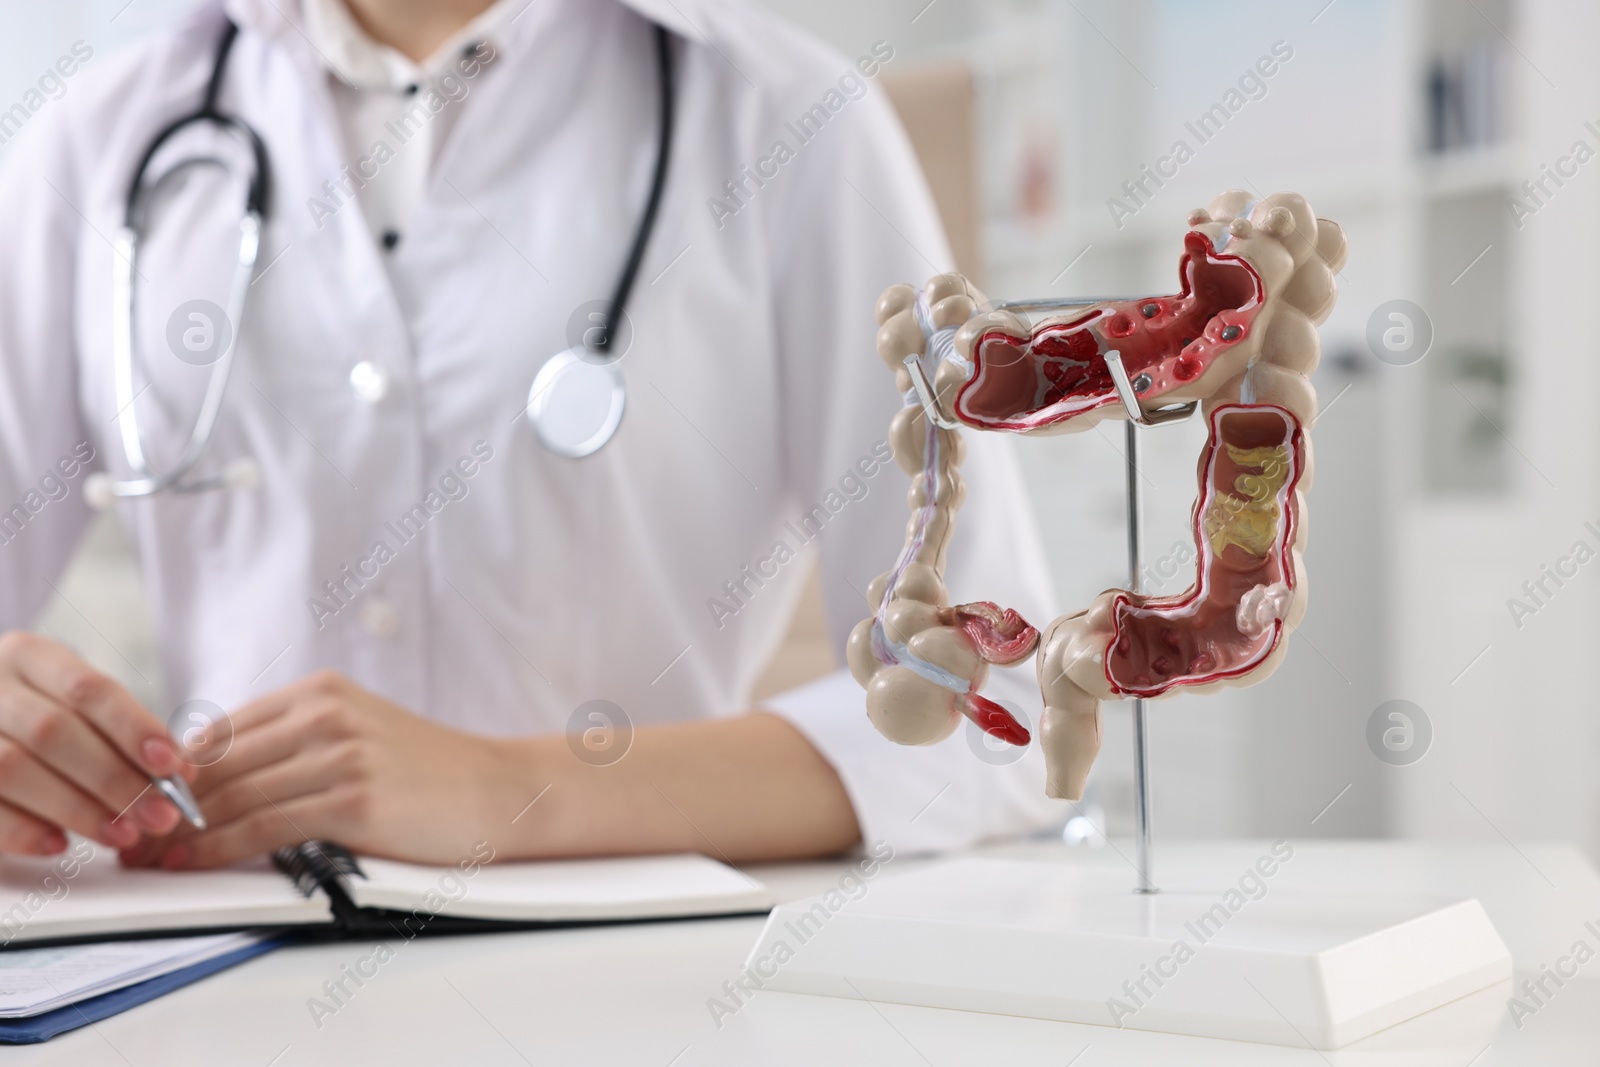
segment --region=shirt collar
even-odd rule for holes
[[[296,47],[314,57],[317,63],[326,68],[336,66],[330,58],[317,57],[307,46],[311,33],[307,11],[312,5],[335,6],[356,32],[365,38],[340,0],[219,0],[223,11],[240,27]],[[714,9],[719,0],[616,0],[652,22],[658,23],[679,36],[701,41],[717,19]],[[479,19],[496,19],[493,28],[485,28],[499,53],[515,54],[533,38],[540,10],[555,7],[564,0],[500,0]],[[379,61],[383,64],[382,85],[391,85],[388,61]],[[472,41],[470,33],[477,25],[477,21],[462,33],[462,46]],[[433,59],[453,59],[444,48]],[[416,69],[409,59],[394,52],[395,57]],[[599,3],[605,0],[576,0],[581,3]]]
[[[400,90],[422,81],[433,81],[469,47],[484,40],[503,44],[503,32],[528,4],[530,0],[498,0],[419,64],[392,48],[375,41],[361,28],[342,0],[300,0],[306,41],[335,75],[357,88],[372,90]]]

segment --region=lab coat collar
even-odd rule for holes
[[[300,0],[222,0],[223,11],[239,26],[270,38],[292,43],[300,50],[309,52],[306,33],[305,14]],[[678,35],[698,39],[704,36],[700,28],[708,23],[704,13],[713,0],[615,0]],[[496,46],[513,54],[530,43],[538,26],[538,19],[517,17],[502,29]],[[551,7],[562,0],[527,0],[531,5]],[[579,0],[586,4],[603,0]]]

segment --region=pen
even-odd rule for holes
[[[156,787],[173,803],[188,822],[197,830],[206,830],[207,824],[197,802],[188,786],[178,776],[177,777],[152,778],[152,784]]]

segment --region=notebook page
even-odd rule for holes
[[[693,916],[767,910],[772,902],[765,887],[730,867],[700,855],[674,855],[473,865],[470,873],[456,867],[428,867],[364,857],[358,859],[365,877],[343,879],[353,901],[359,906],[460,917],[512,921],[596,921]]]
[[[332,915],[326,896],[319,893],[308,899],[265,859],[234,867],[210,871],[169,871],[122,868],[114,851],[83,839],[73,839],[67,852],[57,857],[0,857],[0,946],[15,946],[40,939],[133,933],[147,931],[304,924],[331,921]]]

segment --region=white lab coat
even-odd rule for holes
[[[27,127],[0,180],[0,510],[22,505],[27,522],[0,547],[0,625],[31,623],[89,519],[79,472],[61,501],[28,494],[83,442],[113,475],[128,474],[116,436],[110,352],[111,244],[135,162],[159,127],[199,102],[225,11],[241,26],[220,103],[258,129],[272,155],[274,187],[258,278],[240,332],[238,365],[204,469],[252,456],[262,471],[258,488],[123,502],[155,617],[171,702],[203,698],[229,708],[324,666],[438,722],[499,735],[562,731],[584,701],[611,700],[637,725],[739,713],[785,630],[807,571],[818,558],[835,646],[866,611],[860,591],[895,558],[908,516],[903,473],[876,461],[863,497],[848,476],[881,445],[900,398],[874,349],[873,300],[888,283],[920,280],[951,264],[929,195],[881,89],[845,103],[806,145],[786,125],[822,102],[855,62],[739,4],[675,0],[541,0],[499,34],[496,61],[470,83],[402,244],[385,253],[352,203],[329,215],[310,206],[349,162],[335,126],[326,71],[299,30],[297,0],[229,0],[124,53],[95,56]],[[859,688],[843,673],[767,702],[808,736],[842,776],[869,839],[921,850],[1036,829],[1060,820],[1035,752],[1007,767],[977,759],[964,731],[930,749],[897,748],[871,730]],[[620,432],[597,456],[574,462],[542,451],[521,411],[534,373],[565,341],[574,308],[608,296],[642,207],[655,156],[657,91],[648,27],[640,12],[679,35],[678,128],[664,204],[629,309],[635,338],[622,363],[630,393]],[[139,342],[151,386],[136,400],[155,465],[169,464],[187,432],[208,372],[175,359],[166,339],[171,309],[197,296],[223,303],[238,202],[197,179],[173,196],[140,260]],[[1045,567],[1007,440],[971,435],[970,492],[951,559],[954,595],[1015,605],[1040,626],[1052,615]],[[708,205],[782,139],[794,154],[729,217]],[[364,360],[378,367],[387,390],[353,391],[349,371]],[[818,504],[828,521],[805,545],[794,531]],[[779,541],[798,553],[779,566],[772,553]]]

